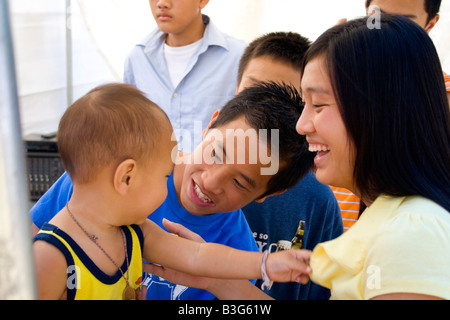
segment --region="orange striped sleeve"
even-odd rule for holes
[[[450,93],[450,75],[449,75],[445,73],[444,74],[445,85],[446,87],[446,91]]]
[[[330,186],[336,198],[341,211],[341,215],[343,220],[344,232],[346,231],[355,224],[357,220],[359,215],[360,205],[360,199],[355,195],[347,189]]]

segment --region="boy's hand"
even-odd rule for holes
[[[309,264],[310,257],[312,252],[308,250],[291,249],[289,250],[281,251],[269,254],[266,263],[266,270],[269,277],[272,281],[279,282],[298,282],[304,284],[308,283],[309,279],[309,274],[311,271]]]
[[[163,226],[170,232],[173,234],[181,237],[187,239],[202,243],[205,242],[203,238],[180,224],[172,222],[164,218],[162,222]]]

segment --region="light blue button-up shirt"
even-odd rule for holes
[[[202,43],[196,53],[191,57],[181,81],[175,89],[172,85],[163,52],[166,34],[157,29],[150,34],[140,43],[133,48],[126,61],[125,65],[124,82],[134,85],[146,94],[148,98],[162,108],[168,116],[174,129],[180,150],[190,153],[201,142],[203,129],[207,126],[214,112],[224,106],[235,94],[239,61],[247,45],[244,41],[236,39],[222,32],[211,22],[207,16],[203,14],[203,19],[206,26]]]

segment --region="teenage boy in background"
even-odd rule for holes
[[[194,148],[202,139],[201,134],[216,109],[225,105],[235,95],[237,68],[241,56],[247,44],[222,32],[213,24],[208,16],[202,14],[202,10],[208,4],[209,0],[185,0],[181,1],[167,0],[149,0],[152,13],[158,27],[141,42],[132,49],[125,63],[124,82],[135,86],[145,93],[149,99],[161,107],[167,114],[173,127],[181,151],[192,152]]]

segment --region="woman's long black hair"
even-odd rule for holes
[[[440,61],[434,45],[426,32],[413,22],[403,17],[383,14],[380,19],[378,30],[369,17],[357,19],[331,28],[318,38],[306,54],[303,68],[314,58],[323,56],[344,123],[348,131],[350,141],[356,148],[354,179],[362,198],[373,200],[379,195],[404,196],[419,195],[432,200],[450,212],[450,113]]]

